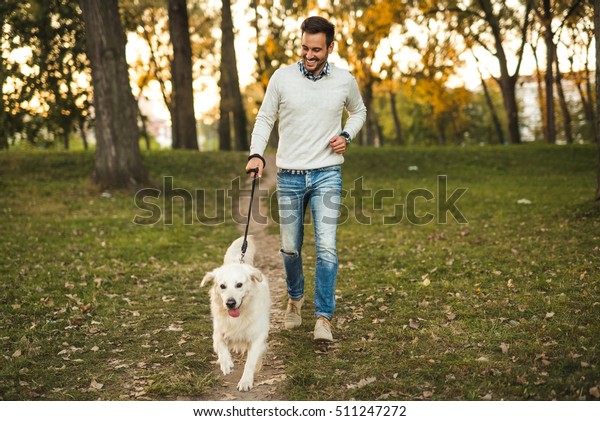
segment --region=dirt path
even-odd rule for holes
[[[270,287],[272,304],[271,309],[271,333],[268,343],[268,350],[264,360],[262,370],[255,375],[254,388],[248,392],[239,392],[236,387],[238,382],[242,375],[245,359],[233,354],[235,366],[234,371],[225,377],[215,364],[214,374],[221,382],[221,386],[212,391],[209,395],[203,396],[204,400],[242,400],[246,401],[279,400],[284,399],[279,391],[278,384],[286,377],[282,361],[277,357],[280,344],[273,339],[272,332],[281,327],[283,323],[284,309],[283,301],[286,296],[286,290],[282,264],[279,254],[279,235],[269,235],[268,225],[274,222],[268,217],[267,224],[259,223],[269,214],[268,203],[267,199],[258,200],[258,184],[257,186],[252,211],[254,217],[250,224],[249,234],[253,235],[257,250],[255,257],[255,266],[261,270],[268,278]],[[260,190],[269,192],[276,184],[276,172],[275,159],[274,155],[267,155],[267,166],[260,181]],[[249,197],[240,205],[244,215],[247,211]],[[240,233],[244,233],[245,225],[239,225]],[[248,190],[252,186],[249,179]]]

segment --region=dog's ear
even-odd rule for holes
[[[263,274],[257,269],[256,268],[252,268],[250,272],[250,277],[252,281],[257,282],[262,282],[263,278]]]
[[[203,287],[205,286],[207,282],[209,282],[214,281],[215,277],[215,273],[213,272],[208,272],[204,277],[202,281],[201,282],[200,286]]]

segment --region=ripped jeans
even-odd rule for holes
[[[330,320],[333,316],[335,305],[335,289],[338,266],[336,246],[336,234],[341,196],[342,183],[340,165],[312,170],[279,170],[277,177],[277,188],[282,249],[281,253],[285,270],[288,295],[292,300],[298,300],[304,296],[304,278],[302,260],[302,249],[304,233],[304,217],[308,204],[310,204],[315,233],[316,253],[315,292],[314,300],[316,317],[324,316]]]

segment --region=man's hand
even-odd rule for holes
[[[258,178],[262,177],[263,169],[263,162],[260,158],[254,157],[249,160],[246,166],[245,171],[247,172],[252,169],[258,168],[258,174],[256,174],[256,177],[253,172],[248,173],[249,177],[251,178],[258,177]]]
[[[346,151],[346,138],[343,136],[334,136],[333,138],[329,140],[329,144],[335,153],[340,154],[344,154]]]

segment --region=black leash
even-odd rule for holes
[[[256,183],[258,172],[258,168],[253,168],[249,170],[248,169],[247,174],[254,173],[249,204],[248,211],[247,222],[245,230],[244,238],[243,243],[241,248],[241,252],[240,263],[244,263],[244,259],[245,255],[248,245],[247,240],[248,232],[251,216],[251,212]]]

